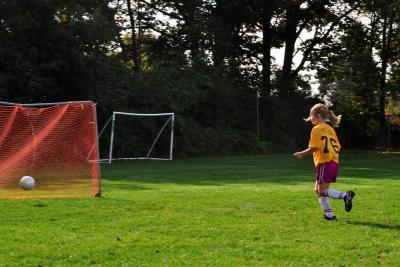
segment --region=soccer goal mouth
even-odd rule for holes
[[[97,130],[96,104],[90,101],[73,101],[69,102],[23,104],[0,102],[0,197],[88,197],[101,195],[101,180],[98,160],[99,156]],[[20,179],[25,176],[34,176],[35,186],[30,191],[20,187]]]
[[[131,160],[173,160],[174,133],[175,113],[134,113],[114,111],[99,133],[99,140],[103,139],[108,140],[108,149],[101,146],[101,148],[109,153],[103,154],[99,161],[101,163],[112,163],[112,161]],[[109,138],[105,137],[107,129],[109,132]]]

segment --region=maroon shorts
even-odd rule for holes
[[[319,164],[316,169],[316,180],[319,184],[324,183],[332,183],[336,182],[336,178],[338,175],[338,169],[339,171],[338,164],[334,161],[330,161],[330,162]]]

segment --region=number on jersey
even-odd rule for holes
[[[337,144],[337,141],[333,138],[328,138],[327,136],[323,136],[322,135],[321,140],[324,141],[324,148],[323,152],[325,153],[329,153],[329,150],[328,145],[329,147],[328,141],[333,149],[333,150],[336,154],[339,153],[339,148]]]

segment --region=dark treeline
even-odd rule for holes
[[[116,1],[78,0],[0,0],[0,92],[2,101],[21,102],[42,102],[90,99],[98,103],[99,127],[106,122],[113,110],[136,112],[175,112],[177,117],[175,150],[179,156],[216,154],[254,153],[292,149],[306,145],[310,127],[303,120],[312,105],[322,101],[332,106],[338,114],[343,114],[343,125],[338,130],[345,147],[366,148],[386,145],[388,131],[391,135],[391,145],[399,144],[399,130],[388,124],[387,114],[399,115],[400,73],[400,1],[384,0],[380,1],[278,0],[127,0]],[[276,50],[282,51],[282,57],[277,56]]]

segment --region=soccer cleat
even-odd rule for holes
[[[347,190],[346,195],[344,199],[345,205],[345,210],[348,212],[350,212],[352,208],[352,199],[354,198],[355,194],[353,191],[348,191]]]
[[[333,217],[329,217],[326,215],[324,215],[324,219],[329,220],[336,220],[337,219],[335,215],[331,216]]]

